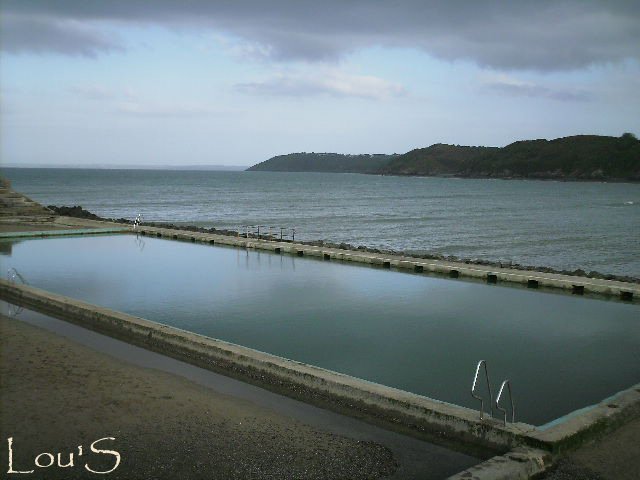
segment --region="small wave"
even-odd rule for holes
[[[628,201],[624,202],[624,205],[632,205],[635,203],[632,201]]]

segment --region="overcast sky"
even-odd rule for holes
[[[274,155],[302,151],[353,153],[401,153],[438,142],[468,145],[502,146],[519,139],[550,138],[578,134],[620,135],[627,130],[640,136],[640,1],[416,1],[188,0],[76,0],[0,0],[1,63],[0,67],[1,163],[5,164],[151,165],[254,164]]]

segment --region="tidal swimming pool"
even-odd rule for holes
[[[575,410],[597,402],[640,381],[640,311],[638,305],[399,272],[346,263],[247,250],[128,235],[34,239],[0,243],[2,268],[16,268],[30,285],[226,341],[474,409],[479,406],[469,392],[477,360],[488,360],[494,392],[505,377],[512,383],[518,421],[540,425]]]

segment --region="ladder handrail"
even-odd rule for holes
[[[484,360],[480,360],[477,365],[475,373],[471,390],[472,397],[480,401],[480,420],[483,420],[484,416],[484,400],[482,396],[476,395],[475,390],[477,382],[481,367],[484,365],[485,377],[490,399],[489,406],[490,404],[490,416],[493,417],[493,398],[492,393],[487,366],[487,362]]]
[[[513,397],[511,387],[510,380],[506,378],[502,383],[497,396],[495,404],[496,408],[504,414],[504,424],[506,427],[507,421],[507,410],[500,407],[499,404],[505,385],[508,387],[509,396],[510,400],[511,408],[511,423],[515,423],[515,410]]]
[[[15,285],[17,279],[24,285],[28,285],[28,284],[22,275],[18,272],[16,268],[13,267],[8,269],[7,273],[7,277],[9,282]],[[15,317],[19,315],[23,310],[23,306],[17,305],[11,303],[7,303],[8,305],[8,313],[10,317]]]
[[[264,238],[273,239],[274,235],[277,240],[277,230],[280,230],[279,238],[282,242],[285,236],[291,238],[291,241],[295,241],[296,227],[283,227],[263,225],[240,225],[236,233],[237,238],[243,235],[246,238],[250,238],[250,236],[254,236],[260,240]],[[265,233],[268,228],[268,235]],[[285,234],[285,231],[290,232]],[[244,234],[240,233],[244,231]],[[261,228],[263,229],[261,233]]]
[[[142,223],[143,219],[143,216],[140,212],[136,217],[133,223],[133,228],[136,229]]]
[[[16,279],[19,279],[22,284],[27,285],[29,285],[28,284],[22,275],[16,269],[12,267],[12,268],[8,269],[7,275],[8,281],[14,284],[16,283]]]

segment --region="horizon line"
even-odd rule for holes
[[[152,165],[136,164],[132,165],[128,164],[89,164],[85,165],[81,164],[13,164],[0,165],[0,169],[5,168],[33,168],[72,169],[112,169],[151,170],[156,169],[179,170],[195,170],[199,169],[210,170],[237,170],[249,168],[252,165],[229,165],[207,164],[197,165],[199,164],[185,165],[166,165],[162,164]]]

